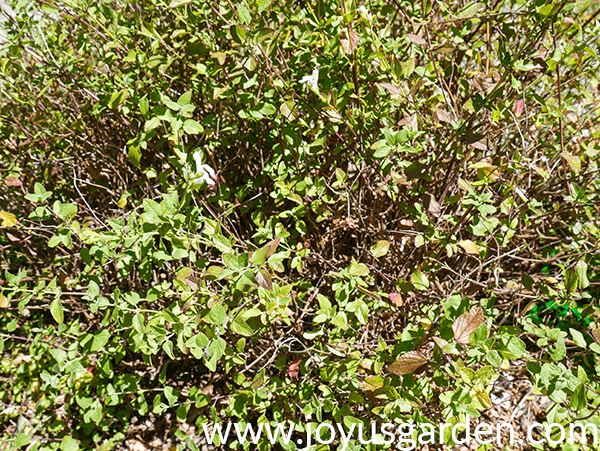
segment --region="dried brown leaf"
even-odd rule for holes
[[[440,109],[435,110],[435,115],[437,119],[437,120],[441,122],[452,123],[453,121],[452,115],[444,110]]]
[[[390,365],[389,371],[397,375],[401,375],[412,374],[417,370],[424,365],[428,363],[428,359],[422,352],[418,351],[409,351],[396,360],[397,361]]]
[[[271,278],[269,274],[266,270],[262,269],[257,272],[256,276],[256,280],[259,286],[269,291],[272,291],[273,287],[273,283]]]
[[[18,177],[14,176],[8,176],[4,178],[4,180],[5,184],[9,186],[22,186],[23,184],[21,180]]]
[[[352,30],[350,31],[345,31],[342,33],[342,37],[340,41],[345,53],[350,56],[356,50],[360,37],[357,33]]]
[[[412,34],[410,34],[410,33],[406,35],[407,37],[413,44],[421,46],[427,46],[427,41],[423,38],[419,36]]]
[[[383,88],[388,91],[391,95],[392,97],[395,96],[399,96],[401,91],[400,90],[399,86],[394,85],[389,83],[377,83],[377,85]]]
[[[453,322],[452,328],[455,340],[459,343],[464,344],[468,343],[470,336],[484,321],[483,310],[479,307],[475,307],[461,315]]]
[[[424,197],[424,206],[429,213],[435,217],[440,217],[441,215],[441,206],[439,203],[432,194],[427,193]]]

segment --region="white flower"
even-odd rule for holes
[[[364,18],[370,22],[373,18],[373,15],[368,11],[364,5],[361,5],[358,10]]]
[[[192,182],[196,185],[201,185],[203,181],[209,186],[215,186],[217,178],[216,173],[213,168],[206,164],[202,164],[202,156],[200,151],[196,151],[193,155],[196,165],[196,170],[195,177]]]
[[[318,65],[316,65],[311,75],[307,75],[300,79],[298,83],[306,83],[312,90],[317,91],[318,89],[318,84],[319,72]]]

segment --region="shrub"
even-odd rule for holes
[[[589,1],[555,3],[508,1],[492,3],[370,2],[368,10],[353,2],[244,1],[239,4],[183,0],[69,2],[13,2],[1,55],[2,220],[1,351],[1,435],[15,449],[32,443],[32,449],[113,449],[128,437],[134,425],[146,417],[175,433],[178,447],[196,449],[192,434],[208,422],[285,423],[303,431],[303,420],[367,425],[371,422],[460,423],[467,417],[490,418],[494,409],[489,394],[502,373],[530,382],[532,394],[549,396],[547,422],[597,421],[598,389],[598,170],[597,166],[598,8]],[[218,173],[214,189],[199,180],[194,153]],[[264,438],[258,449],[271,447]]]

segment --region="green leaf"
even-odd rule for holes
[[[385,240],[380,240],[371,247],[371,252],[374,258],[378,258],[387,254],[389,250],[390,244],[390,242]]]
[[[577,330],[570,328],[570,332],[573,339],[577,346],[578,346],[585,349],[587,347],[587,343],[582,333]]]
[[[411,282],[416,289],[419,290],[427,290],[429,287],[429,281],[426,275],[420,271],[416,270],[411,275]]]
[[[140,163],[142,154],[141,153],[139,146],[135,145],[130,145],[128,148],[128,155],[132,163],[139,169],[141,168]]]
[[[231,330],[236,334],[248,337],[253,335],[253,331],[251,327],[242,319],[238,317],[231,324]]]
[[[524,274],[522,274],[522,283],[525,288],[530,291],[532,290],[534,284],[534,280],[528,275]]]
[[[190,104],[191,103],[192,91],[188,90],[180,96],[177,102],[180,107],[183,107]]]
[[[347,318],[345,312],[339,312],[332,318],[331,323],[331,324],[344,330],[348,330],[348,325]]]
[[[575,269],[568,269],[565,273],[565,288],[568,292],[572,292],[577,290],[578,284],[578,275]]]
[[[79,442],[74,439],[70,436],[64,436],[62,440],[60,446],[60,450],[63,451],[78,451],[79,449]]]
[[[166,398],[169,405],[171,407],[176,403],[179,397],[179,392],[175,389],[172,387],[168,386],[164,388],[165,399]]]
[[[565,339],[559,338],[556,343],[556,347],[551,351],[551,358],[555,361],[559,361],[565,358],[566,356],[566,348],[564,340]]]
[[[62,324],[64,320],[64,314],[62,305],[61,305],[59,297],[57,295],[50,305],[50,311],[54,319],[57,323]]]
[[[31,441],[29,435],[28,435],[24,433],[19,433],[15,439],[13,446],[16,448],[19,448],[28,445]]]
[[[209,316],[211,320],[217,325],[221,325],[227,320],[227,316],[226,311],[220,303],[216,302],[212,305]]]
[[[472,3],[464,9],[463,10],[458,16],[459,18],[463,19],[475,16],[478,12],[481,5],[482,4],[476,3]]]
[[[364,277],[369,275],[370,272],[368,268],[365,264],[359,263],[358,263],[353,259],[352,263],[348,269],[348,273],[352,276]]]
[[[203,133],[204,129],[201,124],[196,121],[192,119],[187,119],[183,124],[183,128],[186,133],[190,135],[194,135],[198,134]]]
[[[237,9],[238,13],[238,16],[241,22],[247,25],[250,24],[251,20],[251,16],[249,11],[243,4],[239,4]]]
[[[587,277],[587,270],[588,266],[583,260],[579,260],[579,261],[575,267],[575,269],[577,276],[577,285],[579,289],[586,289],[589,285],[589,281]]]
[[[577,385],[577,387],[573,393],[572,393],[569,406],[576,411],[580,411],[582,409],[586,408],[587,402],[585,392],[585,388],[583,384]]]
[[[151,131],[161,125],[162,121],[159,117],[153,117],[145,122],[144,129],[145,132]]]
[[[103,329],[95,334],[93,340],[91,348],[90,347],[91,352],[96,352],[103,349],[106,345],[110,337],[110,333],[108,329]]]
[[[224,353],[226,348],[226,341],[219,337],[211,342],[206,351],[208,355],[208,360],[206,357],[204,360],[206,365],[210,371],[215,371],[218,362]]]

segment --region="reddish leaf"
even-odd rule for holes
[[[521,116],[524,110],[525,104],[523,100],[522,99],[518,99],[515,103],[514,109],[514,113],[517,118]]]
[[[592,335],[595,340],[600,343],[600,329],[593,329],[592,331]]]
[[[410,351],[404,354],[389,367],[389,371],[397,375],[401,375],[412,374],[417,370],[424,365],[428,363],[428,359],[422,352],[418,351]]]
[[[389,293],[389,297],[391,301],[394,305],[398,307],[402,306],[403,302],[403,301],[400,294],[396,292],[391,292],[393,293]]]
[[[465,344],[469,342],[469,337],[484,321],[483,310],[479,307],[475,307],[464,313],[454,321],[452,328],[455,340],[459,343]]]
[[[300,363],[302,362],[302,358],[298,358],[298,359],[291,363],[288,367],[287,373],[291,380],[298,376],[300,369]]]

